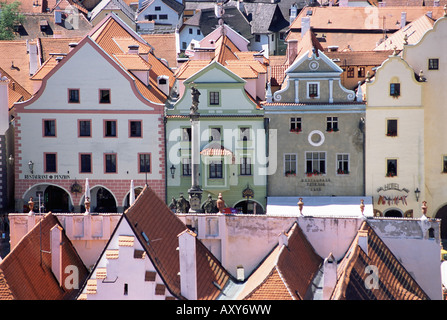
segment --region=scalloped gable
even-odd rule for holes
[[[307,73],[311,72],[316,76],[318,76],[318,73],[334,73],[338,76],[344,71],[320,50],[311,53],[310,50],[308,50],[296,59],[292,65],[285,71],[286,75],[292,77],[296,76],[301,73]]]

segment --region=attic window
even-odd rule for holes
[[[439,70],[439,59],[429,59],[428,64],[428,69],[431,70]]]
[[[111,102],[110,95],[110,89],[100,89],[99,91],[100,96],[99,99],[99,103],[109,103]]]
[[[165,85],[167,82],[167,80],[163,78],[160,78],[159,81],[160,86],[161,85]]]

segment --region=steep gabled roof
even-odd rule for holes
[[[303,300],[309,288],[323,261],[317,254],[296,221],[287,234],[288,239],[285,245],[277,245],[260,265],[247,280],[244,288],[238,298],[248,300]]]
[[[331,297],[332,300],[429,300],[428,296],[396,257],[380,238],[366,221],[364,221],[345,256],[339,264],[337,270],[337,283]],[[372,276],[371,272],[366,272],[367,268],[372,266],[376,268],[376,274],[377,287],[373,290],[367,288],[366,283],[373,285]],[[359,241],[363,236],[364,244],[360,246]]]
[[[170,292],[175,296],[182,299],[180,284],[180,278],[178,274],[180,270],[178,245],[179,247],[178,235],[186,230],[186,226],[152,190],[146,186],[140,194],[135,202],[123,215],[133,230],[135,235],[139,240]],[[222,293],[219,288],[223,288],[231,279],[230,275],[208,249],[196,238],[197,287],[197,300],[210,300],[215,299]],[[159,241],[150,241],[154,239],[162,239]]]
[[[23,237],[13,250],[8,254],[0,264],[0,299],[35,300],[70,300],[75,298],[78,293],[79,289],[60,285],[52,271],[51,266],[50,230],[55,226],[61,226],[57,218],[50,213],[43,217],[43,220],[35,225],[29,233]],[[62,271],[68,266],[73,266],[77,268],[79,279],[79,288],[88,276],[88,271],[68,237],[62,232]],[[62,284],[64,284],[66,279],[72,274],[63,272]]]
[[[31,94],[25,89],[17,82],[6,72],[5,73],[4,69],[0,68],[0,78],[5,77],[9,78],[8,91],[8,106],[10,110],[16,102],[25,101],[31,98]]]

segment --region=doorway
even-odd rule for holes
[[[44,191],[44,201],[45,211],[48,212],[50,211],[54,213],[70,212],[69,203],[69,197],[66,191],[59,187],[55,186],[47,186]]]

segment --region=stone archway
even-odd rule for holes
[[[258,202],[251,200],[241,200],[234,205],[234,208],[241,212],[245,214],[263,214],[265,213],[263,208]]]
[[[96,193],[96,207],[94,211],[94,212],[103,213],[116,213],[117,211],[117,204],[115,199],[113,195],[110,191],[103,187],[99,187]]]
[[[43,194],[44,198],[44,203],[45,211],[48,212],[58,213],[63,212],[70,212],[69,203],[69,196],[66,191],[57,186],[51,185],[46,187]]]
[[[442,246],[445,250],[447,247],[447,205],[442,206],[437,212],[434,218],[441,219],[440,234]]]

